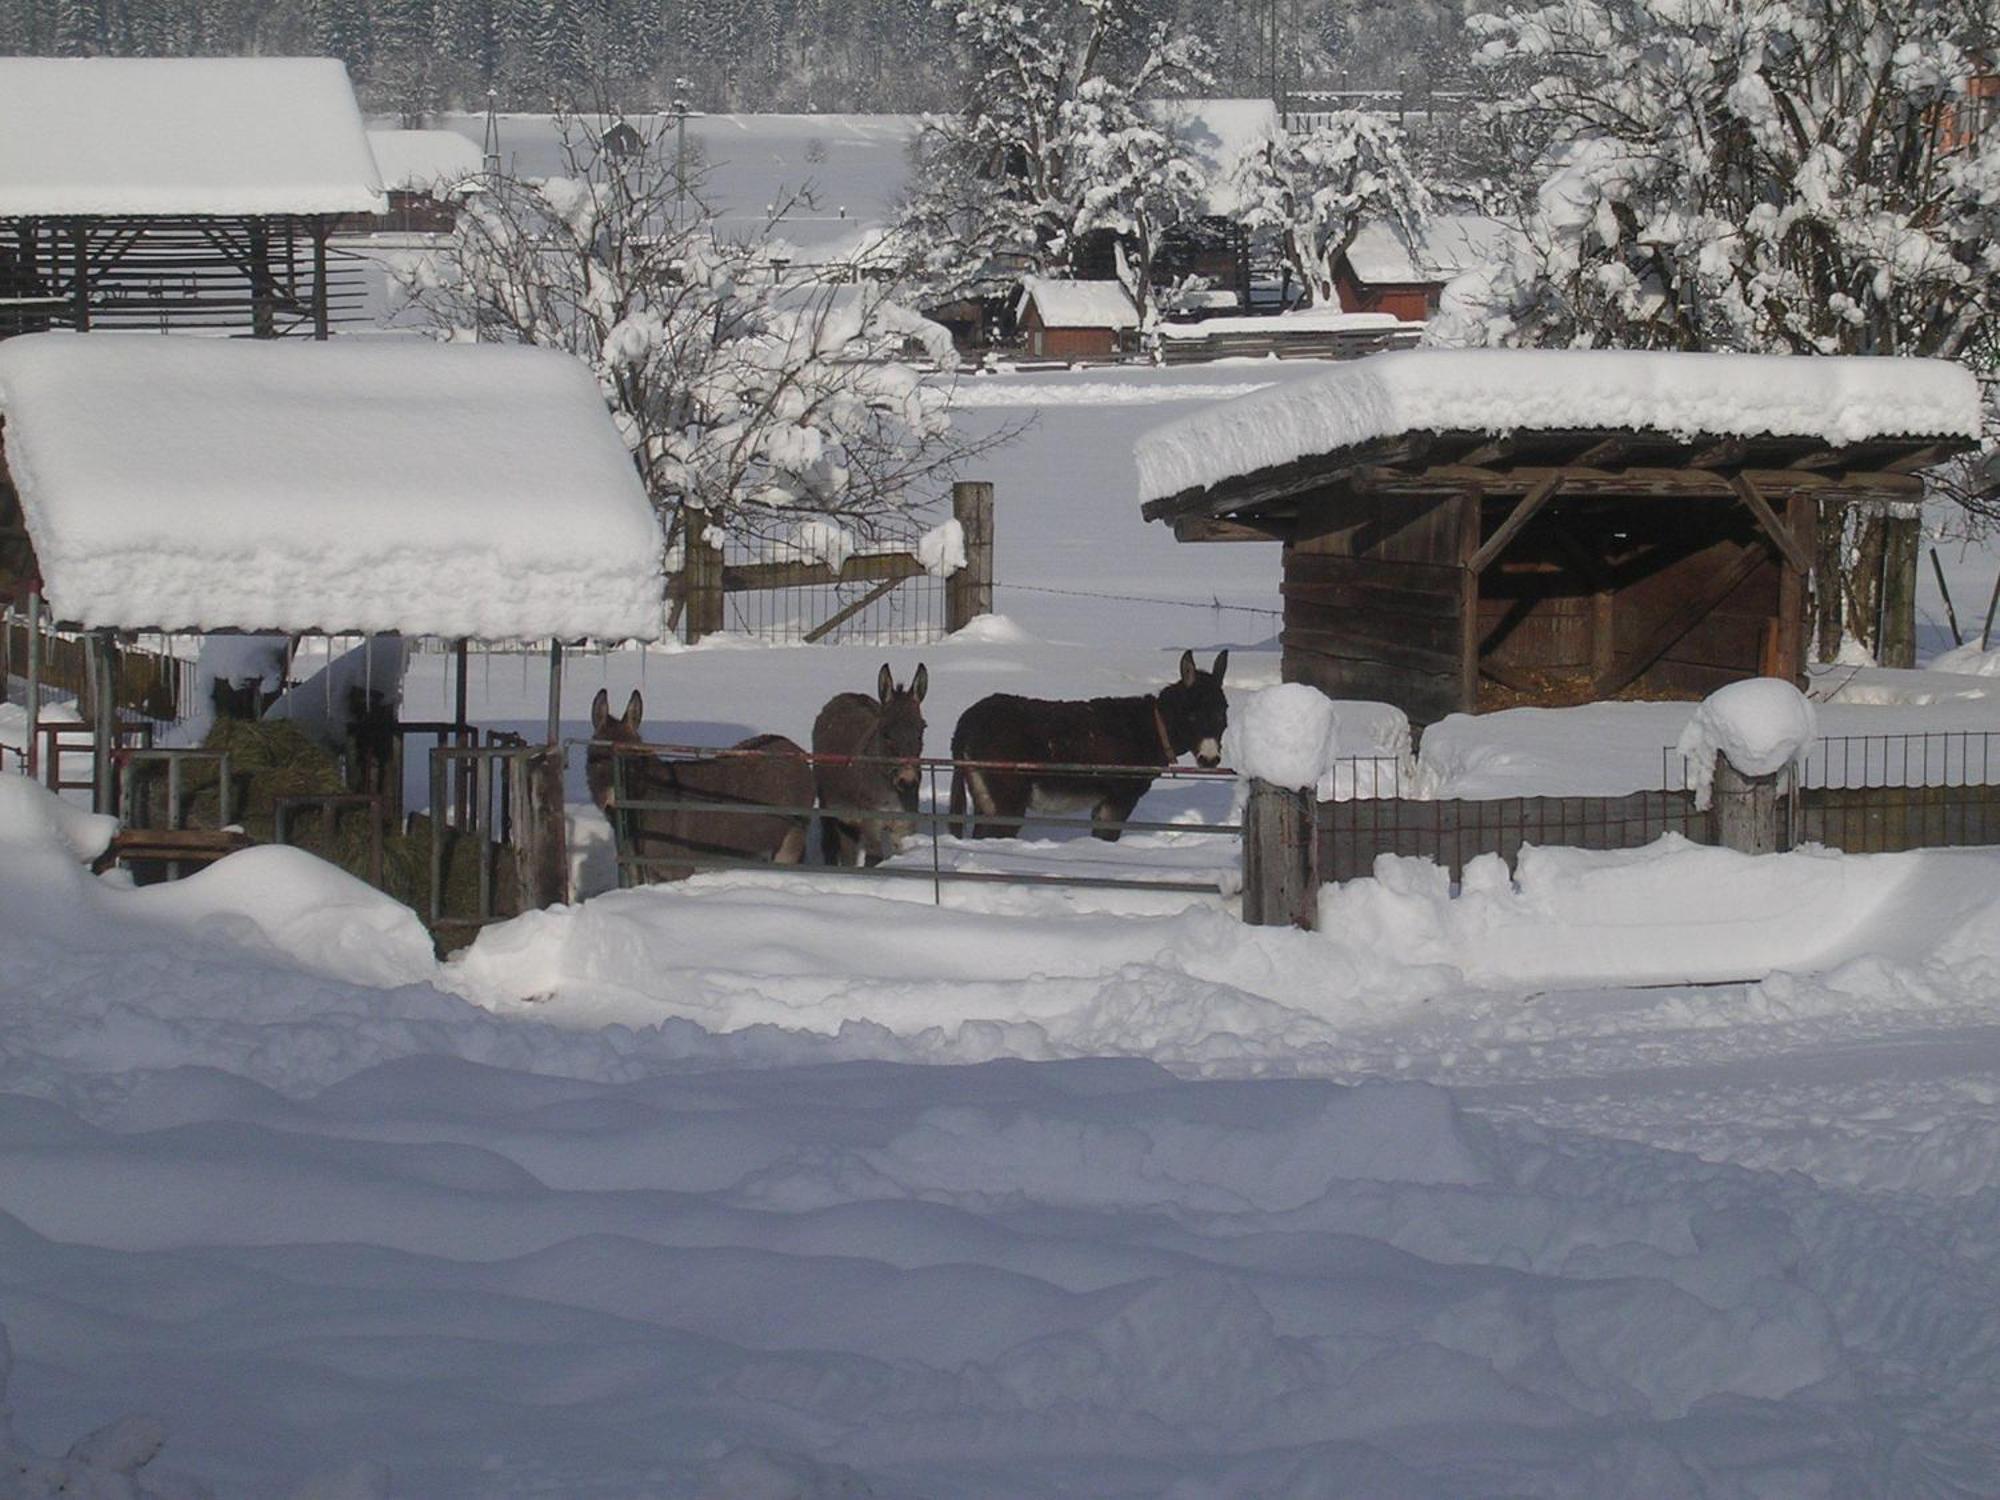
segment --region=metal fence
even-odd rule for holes
[[[917,846],[893,860],[870,866],[840,867],[841,873],[867,878],[929,881],[937,903],[947,883],[988,883],[1215,894],[1220,888],[1218,880],[1185,878],[1185,871],[1165,863],[1149,867],[1143,856],[1119,861],[1138,874],[1073,873],[1077,860],[1054,857],[1042,869],[972,869],[947,861],[946,852],[989,847],[981,843],[958,843],[974,826],[1005,828],[1015,835],[1032,826],[1059,834],[1164,833],[1232,840],[1242,835],[1241,823],[1192,823],[1139,818],[1106,820],[1032,811],[1024,816],[950,812],[948,794],[952,773],[976,770],[1058,776],[1127,777],[1155,782],[1233,782],[1234,772],[1201,768],[929,759],[916,761],[925,793],[915,807],[890,810],[836,805],[754,803],[671,787],[636,796],[649,760],[687,767],[720,765],[734,758],[770,759],[775,752],[664,744],[621,745],[611,749],[612,821],[621,887],[700,870],[776,868],[768,858],[750,857],[677,836],[673,819],[698,815],[794,819],[803,827],[815,818],[833,818],[870,828],[889,822],[918,829]],[[805,755],[807,765],[887,768],[909,762],[862,756]]]
[[[1512,866],[1524,844],[1605,851],[1641,847],[1671,832],[1701,844],[1717,842],[1712,809],[1696,808],[1696,767],[1670,747],[1662,751],[1659,787],[1615,796],[1528,796],[1479,799],[1426,797],[1399,757],[1354,757],[1337,763],[1334,797],[1317,805],[1319,878],[1337,882],[1367,876],[1382,853],[1433,859],[1458,880],[1472,858],[1496,853]],[[2000,732],[1954,731],[1819,738],[1779,801],[1780,847],[1811,843],[1855,854],[2000,844]]]
[[[927,527],[913,520],[886,523],[859,550],[835,560],[783,539],[730,537],[720,551],[720,629],[764,641],[782,643],[926,644],[946,635],[946,580],[931,575],[915,561],[915,550]],[[683,608],[677,623],[685,633],[693,618],[692,608]],[[674,579],[677,599],[685,593],[685,576]]]

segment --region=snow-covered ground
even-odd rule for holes
[[[8,775],[0,778],[0,1327],[0,1493],[316,1500],[1166,1497],[1170,1500],[1986,1496],[2000,1470],[2000,852],[1749,858],[1688,846],[1474,864],[1455,895],[1430,866],[1396,860],[1324,898],[1320,933],[1245,929],[1230,911],[1226,783],[1161,783],[1140,814],[1188,826],[1111,845],[1049,838],[945,855],[1073,869],[1083,859],[1212,876],[1208,892],[1086,891],[859,882],[822,872],[706,877],[516,920],[440,966],[409,913],[293,851],[253,850],[175,887],[134,890],[81,871],[98,828]],[[643,688],[654,737],[720,744],[762,729],[804,738],[824,698],[927,663],[932,753],[964,706],[995,689],[1062,696],[1143,691],[1227,645],[1232,697],[1275,684],[1275,548],[1181,546],[1137,521],[1130,437],[1171,412],[1175,387],[1297,378],[1293,365],[1167,371],[1153,388],[1116,371],[978,377],[967,422],[1038,421],[995,467],[1004,623],[925,649],[710,647],[577,657],[565,677],[564,732],[583,735],[592,694]],[[1522,712],[1433,727],[1409,775],[1451,795],[1656,786],[1687,705],[1616,705],[1562,718]],[[1993,675],[1840,671],[1817,692],[1821,734],[2000,729]],[[539,733],[546,698],[538,657],[476,659],[469,685],[475,718]],[[1343,753],[1401,750],[1395,716],[1340,705],[1334,733]],[[451,701],[447,658],[415,655],[404,713],[427,718]]]

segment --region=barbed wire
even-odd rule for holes
[[[1283,620],[1282,610],[1223,603],[1215,596],[1209,601],[1178,599],[1011,583],[995,580],[994,590],[1011,589],[1016,591],[1121,602],[1153,604],[1204,610],[1243,612]]]

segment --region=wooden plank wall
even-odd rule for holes
[[[1339,526],[1301,535],[1284,546],[1282,668],[1284,680],[1310,683],[1334,697],[1396,702],[1418,726],[1469,707],[1463,670],[1465,569],[1459,567],[1466,513],[1478,502],[1464,495],[1431,499],[1385,496],[1343,505]]]

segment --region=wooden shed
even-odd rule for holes
[[[1805,619],[1819,506],[1918,499],[1918,470],[1970,445],[1980,423],[1977,384],[1965,369],[1945,361],[1582,351],[1417,351],[1377,354],[1329,374],[1220,404],[1145,434],[1137,445],[1144,516],[1172,525],[1179,540],[1282,542],[1283,675],[1341,698],[1389,701],[1420,727],[1451,713],[1522,704],[1559,705],[1617,696],[1699,697],[1728,681],[1758,675],[1800,678],[1806,663]]]
[[[341,312],[361,294],[358,282],[330,266],[327,243],[340,216],[383,213],[387,204],[345,68],[334,58],[0,58],[0,337],[51,328],[208,329],[268,336],[297,332],[324,338]]]
[[[1509,231],[1502,222],[1482,215],[1437,215],[1427,220],[1413,240],[1400,235],[1384,222],[1364,224],[1335,267],[1335,289],[1342,311],[1385,313],[1407,322],[1424,322],[1436,313],[1443,288],[1456,277],[1500,255]]]
[[[1135,307],[1122,285],[1115,281],[1074,281],[1040,277],[1024,278],[1015,318],[1030,357],[1054,359],[1106,358],[1135,346],[1139,322]]]

